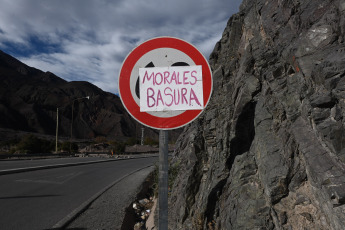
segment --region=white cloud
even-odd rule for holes
[[[229,17],[238,10],[241,0],[172,0],[168,1],[152,0],[119,0],[115,1],[107,0],[76,0],[72,1],[66,0],[0,0],[1,9],[0,16],[0,49],[14,56],[29,65],[44,71],[50,71],[67,80],[83,80],[91,82],[106,91],[117,93],[117,77],[123,61],[127,54],[140,43],[148,39],[158,36],[172,36],[181,38],[191,43],[201,51],[207,59],[215,44],[220,38]]]

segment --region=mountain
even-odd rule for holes
[[[230,18],[221,38],[210,57],[210,64],[213,71],[214,88],[211,101],[202,116],[187,127],[178,140],[172,165],[179,170],[169,200],[169,224],[171,229],[318,229],[344,229],[345,223],[345,51],[345,0],[312,0],[307,1],[289,0],[285,1],[277,0],[244,0],[238,13]]]
[[[71,132],[72,114],[72,106],[73,108],[73,121],[72,132],[73,138],[84,139],[91,139],[99,136],[121,140],[131,137],[135,137],[141,134],[141,126],[130,117],[122,105],[119,97],[111,93],[105,92],[88,82],[78,81],[68,82],[49,72],[43,72],[39,70],[28,66],[0,50],[0,77],[1,81],[0,90],[0,128],[7,130],[24,131],[42,134],[55,135],[57,116],[57,108],[59,108],[59,136],[70,137]],[[149,130],[145,133],[151,135],[156,135],[156,131]],[[89,96],[89,101],[86,97]]]

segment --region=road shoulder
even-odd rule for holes
[[[109,189],[105,192],[97,199],[81,214],[68,225],[65,229],[121,229],[122,222],[124,218],[126,209],[131,202],[135,199],[138,192],[141,188],[141,186],[150,173],[154,170],[154,166],[145,168],[134,173],[129,176],[124,178]]]

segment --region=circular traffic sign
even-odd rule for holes
[[[152,128],[166,130],[179,128],[191,122],[199,116],[203,110],[189,110],[142,112],[140,110],[139,77],[139,68],[159,67],[182,66],[202,66],[202,79],[203,93],[204,109],[207,105],[212,94],[212,73],[207,61],[204,57],[194,46],[187,42],[177,38],[169,37],[158,37],[147,41],[136,47],[125,59],[122,65],[119,76],[119,92],[122,103],[131,116],[139,122]]]

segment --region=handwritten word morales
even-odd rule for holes
[[[140,103],[141,111],[155,111],[178,110],[203,109],[202,79],[201,66],[189,66],[187,67],[166,67],[146,68],[140,69]]]
[[[172,84],[181,85],[189,85],[187,84],[195,85],[197,81],[197,76],[196,78],[197,71],[183,71],[180,77],[180,72],[178,71],[172,71],[156,72],[152,71],[150,75],[149,77],[149,75],[147,70],[146,69],[143,79],[143,84],[147,81],[152,81],[153,85],[162,85],[160,84],[168,85]]]

